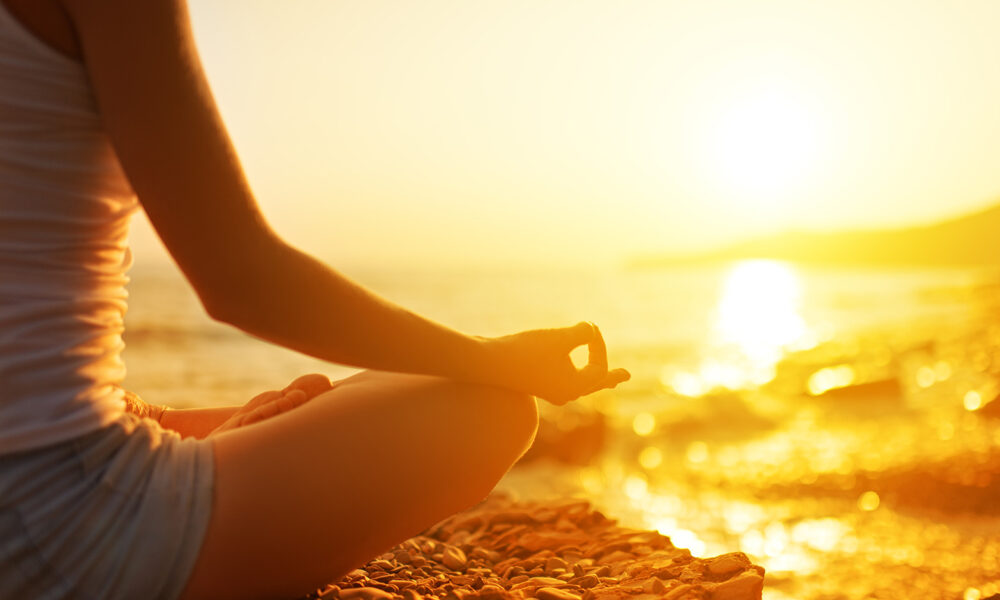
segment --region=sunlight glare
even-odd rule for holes
[[[769,260],[748,260],[736,263],[724,276],[721,293],[714,317],[713,333],[706,356],[694,371],[679,371],[669,367],[661,374],[661,383],[681,396],[697,397],[717,389],[734,390],[765,385],[775,378],[777,365],[787,350],[802,350],[814,347],[818,336],[808,326],[799,311],[802,297],[800,278],[792,267],[782,262]],[[842,371],[837,373],[840,379],[825,388],[837,387],[846,374],[853,381],[853,370],[849,374]]]
[[[798,276],[790,266],[776,261],[760,260],[738,262],[726,277],[718,309],[716,328],[719,342],[736,346],[755,367],[772,366],[780,359],[784,349],[805,337],[808,331],[804,319],[799,313],[801,297],[801,284]]]
[[[817,164],[821,144],[820,119],[806,102],[791,90],[780,87],[773,87],[733,96],[726,105],[720,106],[707,137],[706,161],[719,180],[742,195],[755,195],[765,198],[786,192],[803,182]]]

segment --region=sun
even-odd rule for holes
[[[787,89],[776,87],[735,94],[718,103],[709,119],[703,154],[705,166],[714,181],[740,197],[776,198],[792,192],[806,183],[818,164],[823,144],[820,115],[804,98]]]

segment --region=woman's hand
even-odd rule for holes
[[[299,377],[282,390],[278,391],[273,390],[261,393],[239,408],[227,419],[210,433],[214,434],[252,424],[291,410],[301,405],[322,393],[332,389],[332,384],[326,376],[318,374],[310,374]]]
[[[599,329],[591,323],[582,322],[574,326],[557,329],[533,330],[497,338],[484,338],[497,379],[490,383],[529,393],[557,405],[561,405],[598,390],[612,388],[629,379],[631,375],[624,369],[608,370],[606,346]],[[578,370],[568,355],[572,350],[585,344],[589,347],[588,364]]]

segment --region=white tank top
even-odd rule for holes
[[[123,320],[126,307],[125,272],[132,261],[126,242],[130,216],[138,204],[104,131],[85,69],[81,64],[54,51],[25,29],[0,1],[0,455],[44,446],[88,433],[118,418],[125,408],[121,386],[125,371],[121,360]]]

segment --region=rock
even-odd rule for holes
[[[593,574],[589,574],[578,577],[569,580],[569,583],[573,584],[585,589],[595,587],[599,582],[599,578]]]
[[[564,585],[564,582],[554,578],[538,576],[537,577],[533,577],[513,585],[511,589],[515,590],[522,589],[534,589],[542,587],[548,587]]]
[[[524,568],[519,565],[512,565],[503,572],[503,577],[510,579],[518,576],[524,574]]]
[[[422,595],[416,591],[412,589],[405,589],[402,593],[403,600],[423,600]]]
[[[486,584],[478,591],[479,600],[502,600],[507,597],[507,591],[498,585]]]
[[[391,572],[395,567],[392,563],[387,560],[381,559],[373,561],[369,564],[370,567],[374,567],[375,569],[387,572]]]
[[[339,596],[340,600],[393,600],[393,594],[374,587],[358,587],[360,588],[342,589]]]
[[[480,590],[480,594],[494,594],[492,593],[501,594],[504,592],[503,588],[498,585],[492,584],[485,584]]]
[[[458,571],[464,569],[467,563],[467,557],[461,549],[453,546],[448,546],[443,553],[441,562],[450,569]]]
[[[761,598],[763,583],[763,579],[757,572],[745,571],[735,577],[726,581],[720,583],[712,590],[710,600],[755,600]]]
[[[681,584],[671,589],[663,596],[663,600],[678,600],[688,593],[692,591],[693,586],[689,584]]]
[[[535,596],[539,600],[581,600],[580,596],[564,590],[550,587],[545,587],[537,590],[536,589]]]
[[[713,575],[725,575],[750,568],[751,564],[745,554],[737,552],[724,554],[706,561],[706,570]]]
[[[559,557],[553,556],[546,561],[545,566],[545,571],[551,573],[557,569],[568,570],[568,564]]]
[[[631,561],[635,559],[635,556],[628,552],[620,550],[615,550],[606,554],[602,555],[598,562],[603,565],[609,565],[613,563],[618,563],[626,561]]]

